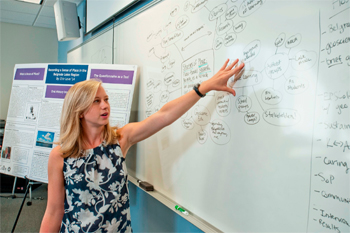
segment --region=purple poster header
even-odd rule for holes
[[[61,86],[47,85],[45,96],[45,98],[51,98],[64,99],[66,94],[67,93],[71,86]]]
[[[44,80],[45,68],[18,68],[16,71],[15,78],[13,79],[18,80]]]
[[[100,79],[103,83],[118,84],[132,84],[133,79],[134,71],[124,70],[115,70],[95,69],[91,69],[91,73],[90,77],[91,79],[95,78]]]

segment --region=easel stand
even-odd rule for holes
[[[29,188],[30,188],[29,191],[29,195],[30,199],[27,203],[27,206],[30,206],[32,203],[32,185],[37,184],[41,184],[41,182],[37,182],[29,181],[30,185],[31,184]],[[17,180],[17,175],[14,180],[13,186],[12,193],[11,195],[12,199],[16,198],[15,192]],[[27,180],[26,176],[25,179]],[[41,199],[43,198],[38,198]]]
[[[25,201],[29,190],[30,195],[30,199],[27,203],[27,207],[28,206],[32,205],[32,185],[41,183],[39,182],[35,182],[28,180],[25,176],[26,181],[28,181],[28,185],[27,185],[23,200],[22,202],[18,213],[13,227],[11,233],[13,233],[15,229],[20,215]],[[13,198],[16,196],[12,195],[14,196]],[[14,192],[13,193],[14,195]]]
[[[17,180],[17,176],[15,176],[14,183],[13,182],[12,196],[11,194],[12,199],[16,198],[15,191]]]

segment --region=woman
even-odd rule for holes
[[[78,83],[71,87],[66,96],[64,101],[61,118],[61,126],[59,146],[55,147],[50,154],[48,165],[48,199],[46,211],[41,226],[40,232],[130,232],[131,228],[127,182],[127,175],[125,165],[125,157],[130,147],[134,144],[149,137],[176,120],[192,107],[204,94],[212,90],[231,92],[234,96],[236,91],[226,86],[229,78],[240,73],[244,66],[243,62],[237,66],[238,59],[230,65],[228,59],[218,72],[211,78],[203,82],[198,88],[166,104],[157,112],[141,122],[130,123],[119,129],[109,126],[110,106],[108,102],[108,97],[100,82],[95,80],[90,80]]]

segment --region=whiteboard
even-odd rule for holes
[[[173,124],[136,146],[135,152],[129,153],[127,161],[129,174],[154,185],[155,189],[217,228],[225,232],[329,232],[334,231],[349,232],[350,215],[349,210],[349,158],[349,100],[350,96],[349,61],[349,9],[350,3],[345,1],[271,1],[267,0],[229,1],[188,0],[184,1],[165,0],[115,28],[115,62],[121,64],[137,64],[140,69],[139,98],[137,112],[138,120],[142,120],[158,110],[166,103],[189,91],[194,84],[205,80],[217,72],[227,58],[233,59],[238,58],[246,62],[245,72],[235,87],[237,97],[220,92],[210,92],[182,117]]]
[[[107,64],[112,64],[113,60],[113,30],[111,30],[108,27],[106,30],[96,35],[92,38],[85,42],[81,45],[71,50],[67,54],[67,63],[84,63]]]

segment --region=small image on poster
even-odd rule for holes
[[[34,104],[30,103],[31,104],[27,104],[26,109],[26,120],[36,121],[37,119],[38,109],[38,107],[39,109],[38,104]]]
[[[10,159],[11,157],[11,147],[5,147],[2,152],[1,158],[6,159]]]
[[[54,135],[55,134],[54,132],[42,131],[38,131],[36,142],[36,146],[40,147],[44,147],[51,148],[53,147]]]

